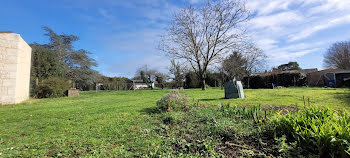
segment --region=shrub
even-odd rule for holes
[[[350,116],[345,113],[338,114],[332,110],[326,109],[322,109],[318,107],[314,107],[305,109],[295,114],[288,114],[284,116],[280,115],[275,116],[272,121],[274,128],[275,133],[279,136],[285,135],[288,142],[296,142],[298,146],[305,150],[309,154],[313,154],[317,155],[321,157],[345,157],[349,156],[350,152]]]
[[[171,92],[163,96],[163,98],[158,101],[157,104],[158,108],[162,111],[168,111],[168,112],[172,110],[184,110],[189,108],[188,104],[189,102],[187,95],[183,93],[181,93],[177,91],[171,91]]]
[[[51,98],[62,97],[66,95],[66,92],[69,88],[69,82],[66,80],[61,78],[51,77],[53,78],[49,78],[44,81],[34,90],[35,96],[37,98]]]

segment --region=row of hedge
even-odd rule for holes
[[[244,86],[247,88],[257,89],[258,88],[272,88],[272,84],[274,84],[278,86],[288,87],[295,86],[306,86],[307,84],[306,76],[300,73],[284,73],[280,74],[276,74],[267,76],[255,76],[245,77],[243,80]]]

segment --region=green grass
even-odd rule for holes
[[[198,89],[186,91],[189,95],[191,100],[193,100],[193,97],[200,100],[200,103],[207,104],[218,105],[219,102],[224,103],[229,103],[233,105],[260,105],[264,106],[269,105],[282,105],[293,106],[297,105],[300,106],[304,106],[304,102],[303,97],[305,98],[305,104],[308,105],[308,97],[311,105],[316,105],[322,107],[329,107],[333,109],[350,111],[350,91],[347,89],[341,89],[319,88],[284,88],[282,89],[248,89],[244,90],[246,99],[224,99],[224,94],[223,90],[219,89],[210,89],[206,92],[202,92],[202,90]]]
[[[146,90],[144,91],[92,92],[82,92],[80,97],[76,98],[64,98],[33,100],[17,105],[0,107],[0,157],[6,157],[21,156],[25,157],[52,156],[61,156],[65,157],[70,156],[121,156],[125,157],[136,156],[140,156],[151,153],[155,153],[164,146],[163,143],[164,138],[156,132],[154,132],[157,126],[154,120],[155,118],[149,113],[156,105],[156,101],[171,90]],[[270,90],[266,89],[250,90],[245,90],[246,99],[232,99],[228,100],[224,99],[224,91],[220,89],[210,89],[203,91],[196,89],[184,91],[189,95],[190,99],[199,100],[200,104],[205,104],[218,105],[218,103],[231,103],[231,105],[293,105],[303,106],[303,96],[310,99],[311,104],[323,107],[329,107],[333,109],[350,111],[350,92],[346,89],[299,88],[289,88],[287,89],[278,89]]]

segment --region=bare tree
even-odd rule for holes
[[[267,57],[261,49],[257,47],[254,43],[247,43],[244,45],[244,49],[243,53],[247,61],[246,69],[247,73],[247,75],[251,75],[254,72],[262,71],[265,68],[266,60],[265,60]]]
[[[249,88],[250,76],[251,76],[253,72],[257,72],[261,71],[265,68],[266,60],[265,60],[267,57],[261,49],[257,47],[254,43],[248,43],[243,46],[245,46],[244,51],[244,55],[246,59],[246,63],[247,61],[245,68],[246,74],[248,78],[248,84],[247,82],[248,87],[246,88]]]
[[[160,44],[159,48],[167,54],[176,58],[185,59],[193,69],[201,81],[203,90],[205,90],[205,85],[206,73],[209,65],[218,62],[223,56],[227,54],[228,50],[236,46],[242,38],[244,33],[243,25],[249,19],[250,15],[248,10],[246,10],[244,1],[239,0],[213,0],[200,7],[196,8],[191,6],[184,8],[179,12],[174,15],[171,25],[164,36]]]
[[[348,69],[346,70],[350,69],[350,41],[344,41],[340,42],[337,42],[332,45],[325,54],[324,57],[324,63],[325,67],[329,68]]]
[[[176,87],[183,87],[183,83],[185,79],[185,74],[187,70],[185,66],[181,65],[181,63],[174,61],[176,60],[171,60],[171,65],[169,69],[170,74],[173,75],[173,80],[175,81]]]

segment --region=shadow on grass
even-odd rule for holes
[[[226,99],[223,97],[221,98],[207,99],[197,99],[200,101],[216,101]]]
[[[158,114],[162,112],[156,107],[149,107],[151,108],[146,108],[139,110],[140,113],[147,114]]]
[[[349,107],[350,103],[350,91],[349,89],[345,89],[347,90],[344,90],[344,92],[336,92],[334,96],[335,99],[343,101],[347,103]]]

